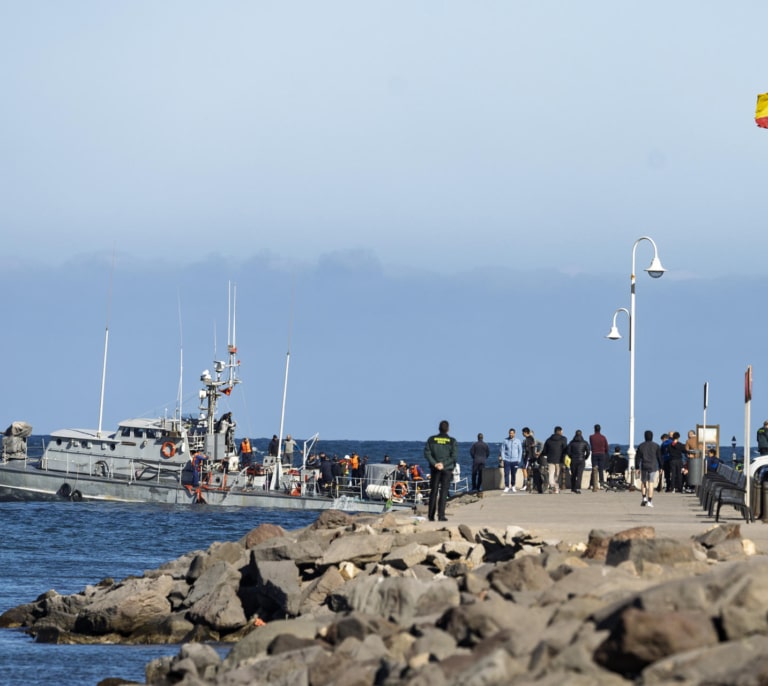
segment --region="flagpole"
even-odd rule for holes
[[[745,472],[746,482],[745,504],[747,508],[751,508],[750,499],[750,449],[751,417],[752,376],[752,368],[750,364],[745,375],[745,427],[744,450],[744,464],[743,468]]]

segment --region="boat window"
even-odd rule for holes
[[[121,436],[127,437],[130,436],[130,428],[128,427],[123,427],[121,430]]]
[[[134,431],[134,437],[138,438],[142,438],[143,434],[141,429],[135,428]]]
[[[61,446],[62,444],[62,440],[61,438],[57,438],[56,441],[57,446]]]

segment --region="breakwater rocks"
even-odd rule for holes
[[[291,533],[272,525],[262,525],[237,542],[216,543],[204,551],[192,552],[145,574],[118,582],[108,579],[68,597],[49,592],[0,616],[0,627],[23,627],[40,641],[63,642],[183,643],[176,656],[153,661],[145,668],[148,685],[259,684],[364,686],[409,684],[415,686],[519,684],[768,684],[768,557],[756,555],[736,524],[717,526],[689,541],[656,538],[652,528],[642,527],[613,534],[595,529],[586,543],[573,547],[541,540],[514,526],[501,530],[447,525],[439,530],[414,518],[394,515],[352,517],[328,510],[310,527]],[[232,648],[223,660],[207,641],[232,641]]]

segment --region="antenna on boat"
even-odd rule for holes
[[[287,393],[289,365],[290,361],[290,354],[293,318],[294,297],[295,289],[296,288],[292,287],[291,296],[291,302],[288,337],[288,343],[286,357],[286,361],[282,402],[278,446],[278,461],[282,460],[282,452],[285,412]]]
[[[183,330],[180,293],[177,294],[179,325],[180,345],[180,359],[179,382],[177,403],[178,405],[178,420],[180,423],[183,419],[183,411],[182,407],[183,399]]]
[[[111,305],[113,279],[115,264],[115,254],[113,248],[112,264],[110,276],[106,317],[105,336],[101,385],[100,394],[99,417],[98,422],[97,437],[101,437],[102,432],[103,412],[105,388],[109,334],[109,325]]]

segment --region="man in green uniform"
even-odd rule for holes
[[[454,468],[457,463],[457,448],[455,438],[448,436],[449,426],[448,421],[444,420],[439,423],[439,433],[430,437],[425,444],[424,455],[430,467],[430,490],[428,512],[429,520],[434,522],[436,513],[440,521],[447,521],[445,514],[445,509],[450,483]]]

